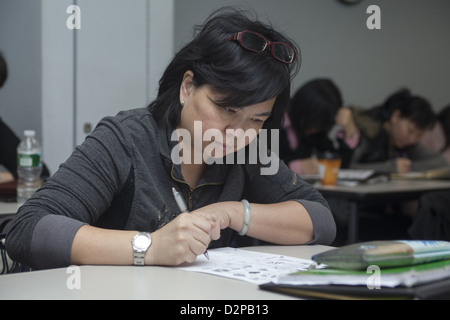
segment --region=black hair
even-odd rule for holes
[[[445,145],[441,151],[443,151],[447,149],[450,145],[450,105],[446,107],[438,114],[437,119],[441,124],[444,132],[446,142]]]
[[[204,24],[195,27],[195,38],[177,53],[165,71],[159,82],[159,91],[156,99],[149,107],[156,120],[162,120],[174,127],[178,124],[181,112],[181,105],[179,99],[179,91],[185,72],[190,70],[194,73],[193,83],[196,88],[207,84],[223,98],[217,103],[224,107],[243,107],[263,102],[277,97],[271,116],[265,123],[264,128],[280,126],[289,102],[291,80],[299,70],[300,53],[295,43],[276,31],[272,27],[252,18],[248,11],[230,7],[226,7],[216,11],[208,18]],[[237,41],[229,41],[235,32],[250,30],[261,34],[271,41],[279,41],[289,43],[296,49],[297,55],[296,61],[289,65],[275,60],[268,49],[261,53],[255,53],[242,48]]]
[[[305,131],[312,128],[317,129],[321,132],[328,132],[334,124],[336,115],[338,111],[343,105],[343,99],[340,91],[331,79],[315,79],[302,86],[296,93],[291,101],[289,111],[289,117],[293,127],[300,137],[305,136]]]
[[[415,96],[407,89],[401,89],[388,97],[384,104],[369,111],[369,115],[378,120],[384,122],[389,121],[393,113],[398,110],[402,118],[408,119],[421,129],[429,129],[435,124],[436,116],[429,102],[425,99],[419,96]]]
[[[1,52],[0,53],[0,88],[2,87],[6,80],[8,76],[8,73],[7,64]]]

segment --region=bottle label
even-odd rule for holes
[[[40,154],[18,154],[18,167],[36,167],[40,166]]]

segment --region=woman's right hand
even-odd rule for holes
[[[206,250],[211,240],[212,240],[210,235],[215,227],[215,222],[209,221],[204,217],[186,213],[183,213],[162,228],[156,231],[151,234],[152,240],[152,244],[147,252],[145,259],[147,265],[165,265],[174,266],[179,265],[185,262],[190,263],[194,262],[197,256],[203,254]]]
[[[397,158],[396,161],[397,173],[399,174],[403,174],[408,173],[411,169],[411,160],[406,158]]]

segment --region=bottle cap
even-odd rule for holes
[[[35,130],[25,130],[24,132],[24,136],[27,137],[34,137],[35,135]]]

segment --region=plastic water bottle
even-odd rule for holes
[[[42,150],[40,145],[35,138],[35,130],[25,130],[24,133],[25,138],[20,143],[17,149],[17,168],[18,174],[17,197],[17,202],[21,204],[31,197],[42,184],[41,178],[42,168],[41,156]]]

